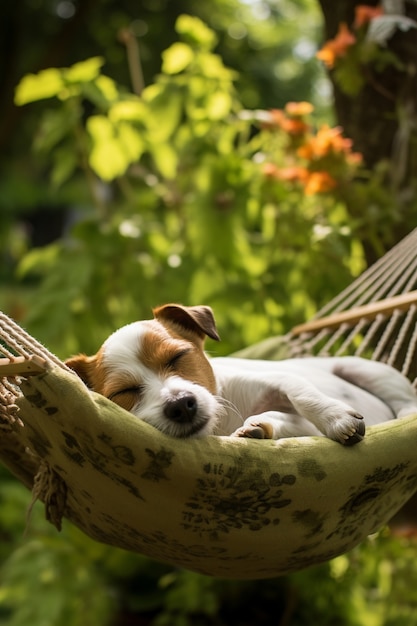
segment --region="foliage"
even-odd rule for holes
[[[54,187],[65,187],[83,176],[94,207],[80,208],[70,235],[58,243],[28,252],[20,266],[21,277],[42,277],[42,284],[30,305],[29,328],[62,355],[79,349],[94,350],[106,334],[116,326],[149,315],[152,306],[172,299],[188,303],[206,302],[213,306],[227,341],[220,349],[225,353],[271,334],[282,333],[288,325],[313,313],[315,304],[323,302],[362,268],[360,243],[353,241],[343,201],[346,185],[352,179],[357,162],[340,130],[323,126],[314,131],[306,105],[289,105],[284,112],[244,111],[233,84],[236,76],[213,51],[216,40],[214,33],[194,17],[183,15],[177,21],[178,40],[162,54],[162,70],[157,79],[138,96],[121,87],[101,72],[102,60],[96,57],[66,69],[51,68],[23,78],[16,91],[18,105],[55,96],[58,106],[46,111],[34,144],[39,155],[51,163],[50,178]],[[297,169],[309,174],[302,185],[287,173]],[[334,262],[341,268],[337,276],[329,269]],[[304,283],[308,267],[311,281]]]
[[[161,52],[176,39],[174,25],[179,14],[190,13],[204,19],[216,33],[218,38],[217,50],[229,66],[239,71],[236,82],[244,106],[282,106],[288,99],[310,99],[328,114],[328,88],[323,69],[313,58],[321,27],[321,19],[316,0],[298,0],[292,3],[263,0],[247,3],[237,0],[212,0],[208,3],[191,0],[69,0],[63,3],[52,0],[22,0],[18,3],[2,3],[0,7],[0,38],[3,43],[3,53],[0,57],[0,81],[2,96],[0,103],[0,278],[11,286],[5,299],[3,290],[2,306],[22,319],[22,302],[15,295],[14,266],[29,247],[43,245],[54,240],[72,218],[68,207],[86,203],[82,185],[72,184],[63,188],[51,187],[47,162],[39,156],[35,160],[28,149],[44,108],[42,100],[29,107],[16,107],[13,101],[13,92],[16,84],[23,75],[36,72],[52,64],[70,66],[82,59],[100,55],[105,57],[105,74],[125,85],[141,83],[150,84],[160,69]],[[71,150],[62,150],[62,171],[72,166]]]

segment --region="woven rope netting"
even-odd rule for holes
[[[388,363],[403,373],[417,386],[417,229],[415,229],[327,305],[308,323],[295,327],[290,334],[290,347],[292,356],[300,356],[308,354],[325,355],[357,355]]]
[[[67,366],[5,314],[0,311],[0,429],[8,430],[10,426],[17,418],[18,409],[16,405],[16,400],[21,394],[19,387],[20,377],[42,372],[48,364],[57,365],[64,369],[68,370]]]

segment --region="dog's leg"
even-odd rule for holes
[[[361,415],[354,409],[344,402],[329,397],[303,378],[291,374],[279,376],[279,380],[275,380],[275,388],[276,400],[274,401],[274,391],[270,391],[271,396],[269,400],[265,399],[266,408],[285,410],[284,414],[272,410],[253,415],[246,419],[243,427],[237,430],[234,435],[260,438],[259,427],[264,431],[264,438],[275,438],[316,434],[322,433],[328,437],[345,445],[352,445],[361,441],[365,433],[365,424]],[[274,415],[278,417],[276,425],[273,420]],[[287,416],[292,418],[292,423],[287,421]],[[311,424],[315,427],[313,431]],[[251,432],[253,427],[255,431]]]
[[[375,361],[362,359],[358,357],[344,357],[335,360],[333,368],[333,373],[343,379],[366,390],[379,398],[391,408],[395,417],[400,418],[417,412],[417,394],[409,380],[395,369],[388,365]]]
[[[276,439],[293,437],[312,436],[322,435],[318,429],[309,421],[299,415],[284,413],[273,411],[267,411],[258,415],[252,416],[246,419],[243,426],[236,430],[232,435],[233,436],[260,439]]]

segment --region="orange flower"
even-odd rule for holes
[[[349,164],[353,165],[357,165],[361,164],[363,160],[363,156],[361,153],[357,152],[352,152],[354,153],[351,153],[346,156],[346,160]]]
[[[376,6],[376,7],[365,5],[357,5],[355,8],[355,15],[354,28],[358,29],[367,24],[373,19],[382,15],[383,15],[384,11],[382,6]]]
[[[350,153],[352,145],[352,140],[342,136],[342,127],[336,127],[332,128],[327,125],[323,125],[319,129],[314,137],[298,148],[297,154],[302,158],[309,160],[322,158],[326,156],[330,153]]]
[[[263,172],[265,176],[278,180],[291,182],[304,181],[308,180],[309,173],[307,169],[303,167],[297,166],[279,168],[275,165],[271,163],[266,163],[263,167]]]
[[[262,170],[264,175],[269,178],[274,178],[276,177],[276,173],[278,170],[277,166],[272,163],[265,163],[263,166]]]
[[[342,136],[343,129],[340,127],[331,128],[327,125],[323,125],[317,132],[316,137],[316,152],[317,156],[324,156],[332,152],[349,152],[352,146],[352,140]]]
[[[299,118],[295,118],[287,117],[283,111],[278,109],[272,109],[270,112],[271,118],[271,122],[267,123],[266,127],[272,128],[276,127],[280,128],[284,131],[291,135],[299,135],[304,133],[309,129],[309,125]]]
[[[314,108],[312,104],[308,102],[303,101],[301,102],[288,102],[284,107],[287,114],[291,116],[302,116],[310,114]]]
[[[334,66],[336,59],[345,56],[349,47],[353,45],[356,41],[355,37],[348,28],[347,23],[340,23],[338,32],[335,38],[326,42],[322,48],[315,55],[321,60],[330,68]]]
[[[292,182],[303,181],[307,180],[309,173],[307,169],[303,167],[297,166],[293,166],[291,167],[277,168],[275,173],[275,177],[280,180]]]
[[[307,182],[305,186],[305,195],[312,195],[320,193],[325,193],[329,191],[337,186],[337,182],[328,172],[324,171],[319,171],[313,172],[309,175]]]
[[[282,129],[286,132],[291,135],[301,135],[308,131],[310,127],[307,123],[300,119],[295,119],[287,118],[283,124]]]

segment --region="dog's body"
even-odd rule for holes
[[[202,347],[206,336],[219,340],[211,309],[207,307],[184,307],[180,305],[166,305],[154,310],[155,319],[133,323],[118,330],[109,337],[95,356],[80,355],[66,361],[91,388],[167,434],[179,437],[210,434],[275,439],[294,436],[323,435],[347,445],[355,444],[363,438],[365,426],[417,412],[417,396],[408,380],[388,365],[354,357],[305,358],[280,361],[261,361],[232,358],[207,358]]]

